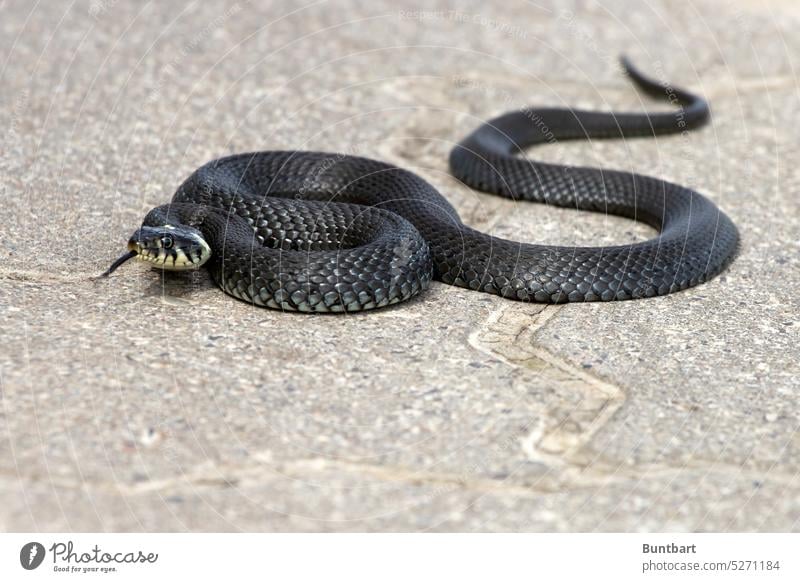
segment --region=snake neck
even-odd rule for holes
[[[238,241],[250,241],[253,237],[253,230],[247,221],[235,214],[201,204],[183,203],[171,203],[154,208],[148,214],[143,222],[143,226],[186,226],[199,230],[211,250],[211,257],[207,265],[213,273],[218,272],[226,255],[240,251]]]

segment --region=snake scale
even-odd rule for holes
[[[706,101],[684,90],[646,78],[623,58],[624,69],[641,90],[680,105],[676,111],[638,114],[538,108],[518,109],[483,124],[452,150],[449,161],[452,174],[470,187],[504,197],[624,216],[647,223],[660,231],[657,237],[634,244],[600,247],[548,246],[499,239],[464,225],[452,205],[429,183],[407,170],[386,163],[349,155],[299,151],[268,151],[235,155],[212,161],[195,171],[178,189],[171,203],[151,210],[128,243],[129,252],[116,260],[106,275],[133,256],[167,270],[193,269],[205,264],[217,284],[229,295],[259,306],[304,312],[346,312],[366,310],[398,303],[419,294],[434,280],[516,300],[554,303],[621,300],[663,295],[702,283],[722,270],[738,249],[738,232],[730,219],[705,197],[689,188],[629,172],[536,162],[519,155],[526,147],[555,140],[651,136],[684,131],[704,124],[710,116]]]

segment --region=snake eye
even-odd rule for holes
[[[171,249],[174,244],[174,240],[172,236],[168,235],[161,237],[161,243],[163,248],[166,249]]]

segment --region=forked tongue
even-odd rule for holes
[[[106,277],[113,273],[116,269],[124,263],[136,256],[138,254],[137,251],[132,250],[127,252],[121,256],[115,261],[112,264],[106,271],[98,277]]]

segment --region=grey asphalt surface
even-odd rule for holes
[[[0,238],[0,530],[19,531],[788,531],[800,530],[800,350],[798,343],[800,204],[798,59],[800,8],[796,3],[696,0],[573,2],[427,2],[401,8],[392,2],[192,2],[129,3],[112,0],[33,3],[14,0],[0,3],[0,194],[4,210]],[[292,315],[248,306],[222,294],[204,272],[170,276],[130,263],[109,280],[93,281],[120,252],[149,207],[168,201],[182,179],[204,162],[229,153],[265,149],[310,149],[366,155],[413,169],[441,189],[469,225],[524,241],[584,245],[643,240],[653,231],[628,220],[511,202],[472,192],[447,174],[448,150],[477,124],[505,110],[535,104],[635,111],[665,107],[635,92],[614,61],[624,51],[645,71],[705,94],[713,108],[713,124],[692,134],[623,142],[557,143],[529,152],[538,159],[635,170],[695,187],[720,204],[742,231],[742,253],[722,276],[689,291],[647,301],[542,307],[437,284],[412,302],[376,313],[337,317]]]

